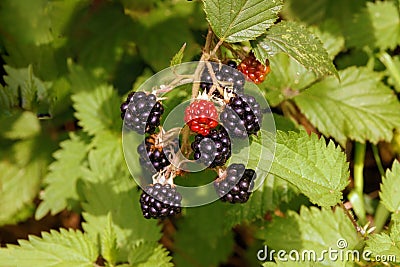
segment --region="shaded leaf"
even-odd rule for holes
[[[311,254],[311,259],[321,259],[324,250],[333,249],[346,253],[346,251],[358,248],[362,241],[350,220],[345,214],[342,209],[338,208],[334,211],[327,209],[319,209],[315,207],[308,208],[302,207],[299,214],[293,211],[289,211],[285,217],[274,217],[272,221],[256,233],[256,237],[264,240],[270,250],[273,249],[276,251],[283,250],[288,253],[293,250],[297,251],[301,258],[303,252],[306,253],[311,250],[315,252],[315,255]],[[318,262],[318,266],[344,266],[344,262],[339,260],[335,261],[331,260],[327,256],[323,258],[323,261],[315,260],[308,261],[307,253],[303,264],[312,263]],[[287,253],[285,258],[291,262]],[[291,265],[282,265],[285,266],[293,266]]]
[[[36,211],[35,218],[40,220],[49,212],[54,215],[66,208],[71,209],[75,209],[79,208],[79,197],[77,185],[78,181],[83,175],[81,168],[86,160],[89,147],[87,137],[83,135],[78,135],[71,133],[69,139],[60,143],[60,149],[53,154],[53,156],[56,160],[49,167],[49,172],[44,181],[46,185],[43,194],[39,197],[43,200],[39,205]]]

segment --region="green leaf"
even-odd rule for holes
[[[304,250],[313,250],[316,254],[316,258],[320,258],[324,250],[333,249],[345,252],[354,249],[358,248],[362,241],[352,223],[343,210],[338,208],[334,211],[330,209],[319,209],[315,207],[307,208],[303,206],[298,214],[293,211],[289,211],[285,217],[274,217],[271,223],[267,224],[256,233],[256,237],[264,240],[267,245],[269,250],[274,249],[275,251],[282,250],[289,252],[294,249],[301,255]],[[327,266],[343,266],[343,262],[339,260],[331,262],[325,253],[324,261],[319,262],[318,266],[322,265]],[[339,246],[345,241],[347,245],[342,250]],[[306,259],[305,263],[309,262]]]
[[[226,223],[225,211],[227,208],[227,203],[222,203],[219,201],[208,205],[188,208],[184,217],[178,223],[178,230],[174,236],[174,242],[176,254],[174,254],[174,261],[177,266],[218,266],[218,264],[224,262],[231,253],[234,245],[233,238],[233,233],[230,231],[226,231]],[[218,251],[218,253],[209,253],[212,251]]]
[[[170,267],[175,266],[171,262],[172,258],[167,250],[161,245],[155,242],[139,242],[129,253],[129,260],[130,266],[141,267]]]
[[[124,11],[122,6],[117,1],[112,1],[96,5],[96,9],[91,5],[87,5],[81,8],[80,12],[75,12],[74,15],[65,31],[68,38],[67,47],[71,50],[73,55],[77,55],[77,63],[90,70],[94,70],[98,75],[103,77],[111,74],[117,68],[117,64],[123,60],[123,51],[127,49],[134,36],[133,30],[135,25],[133,20]]]
[[[19,246],[13,245],[9,245],[5,248],[0,249],[0,266],[9,267],[29,267],[33,266],[50,267],[62,267],[66,266],[83,267],[92,267],[97,257],[96,248],[94,245],[86,235],[79,231],[60,229],[60,233],[54,230],[50,230],[50,233],[42,232],[42,238],[34,236],[29,236],[29,241],[25,240],[19,240]]]
[[[243,222],[250,222],[257,219],[262,219],[265,215],[267,211],[272,211],[278,207],[283,203],[287,203],[299,194],[299,190],[286,181],[276,176],[269,174],[265,179],[263,185],[254,192],[252,194],[248,202],[238,205],[229,206],[226,215],[226,223],[229,229],[230,228]]]
[[[19,106],[21,108],[28,110],[37,111],[40,107],[42,105],[46,107],[53,101],[50,98],[49,90],[51,83],[47,82],[43,82],[34,75],[32,66],[30,65],[26,68],[16,69],[6,65],[5,64],[4,68],[7,74],[4,78],[4,80],[8,86],[4,89],[12,92],[5,93],[11,98],[9,98],[10,106],[13,107]],[[49,111],[47,109],[45,112]]]
[[[111,130],[120,132],[122,123],[120,116],[119,105],[120,107],[120,99],[116,91],[109,85],[101,85],[90,91],[83,91],[75,93],[72,97],[74,103],[73,106],[76,111],[75,116],[79,120],[78,124],[83,127],[83,129],[91,135],[94,135],[104,130]]]
[[[112,265],[110,266],[115,266],[118,253],[117,242],[117,237],[113,227],[112,220],[112,216],[110,212],[107,216],[107,224],[101,236],[101,254],[108,264]]]
[[[49,16],[47,16],[45,8],[47,1],[43,0],[36,1],[27,3],[24,1],[5,0],[2,4],[2,8],[0,14],[0,19],[2,26],[2,32],[4,31],[15,38],[18,38],[17,41],[27,43],[31,43],[36,45],[47,44],[53,40],[53,36],[51,33],[51,26]]]
[[[395,160],[392,167],[391,171],[387,169],[385,177],[384,176],[382,180],[381,190],[379,194],[382,202],[388,210],[392,212],[396,212],[400,210],[400,193],[398,185],[400,184],[400,165],[399,161]]]
[[[276,138],[276,147],[274,160],[270,172],[293,184],[305,195],[309,198],[311,202],[321,206],[332,206],[340,202],[342,198],[342,192],[348,183],[349,172],[345,154],[341,151],[340,147],[336,147],[331,140],[327,146],[324,137],[319,138],[314,134],[308,136],[306,132],[302,131],[298,133],[293,132],[285,133],[278,130]]]
[[[30,112],[25,111],[23,112],[17,113],[9,117],[1,118],[0,120],[0,124],[2,128],[0,130],[0,136],[11,139],[24,139],[32,137],[36,135],[40,132],[41,127],[37,116]]]
[[[271,72],[263,83],[258,86],[265,90],[268,102],[272,107],[276,107],[283,101],[291,98],[300,93],[299,90],[306,88],[317,79],[317,78],[313,72],[308,70],[296,61],[285,54],[281,53],[271,58],[270,61]]]
[[[393,49],[400,43],[400,19],[398,9],[392,1],[386,1],[384,2],[367,2],[367,7],[361,12],[354,16],[354,22],[348,25],[348,26],[345,30],[347,40],[346,41],[346,46],[353,46],[363,48],[364,46],[377,47],[383,50],[388,48]]]
[[[295,102],[301,110],[314,126],[326,136],[332,136],[344,147],[347,138],[363,143],[367,140],[375,144],[380,141],[390,141],[393,135],[392,129],[400,127],[400,104],[393,92],[380,82],[381,75],[365,68],[361,68],[351,67],[339,72],[341,83],[333,77],[329,77],[322,81],[314,85],[294,98]]]
[[[183,57],[184,52],[186,47],[186,43],[184,43],[180,49],[174,56],[171,60],[170,65],[171,66],[172,66],[176,65],[181,64]]]
[[[323,76],[329,74],[333,74],[337,75],[337,71],[330,58],[321,41],[304,27],[297,23],[283,21],[274,25],[268,30],[266,34],[262,35],[252,42],[253,51],[256,57],[259,61],[264,62],[269,58],[281,52],[285,53],[297,61],[308,69],[313,71],[318,76]]]
[[[392,220],[389,233],[383,233],[370,235],[369,239],[366,241],[367,247],[366,245],[365,251],[370,251],[372,255],[369,256],[382,258],[385,257],[387,258],[389,262],[394,260],[394,262],[400,262],[400,222],[396,220]],[[392,258],[389,261],[389,255]]]
[[[42,154],[47,152],[43,148],[44,139],[34,138],[13,143],[12,148],[0,150],[0,225],[11,223],[15,223],[24,216],[18,216],[19,212],[25,210],[32,202],[37,195],[40,189],[41,179],[46,172],[47,160]]]
[[[190,25],[200,17],[205,15],[196,13],[196,4],[188,1],[179,1],[172,5],[160,4],[159,8],[153,10],[145,15],[140,17],[139,23],[136,24],[133,35],[134,41],[137,45],[140,55],[147,64],[151,66],[153,70],[159,71],[165,68],[169,67],[168,63],[183,43],[187,44],[185,51],[184,59],[190,60],[202,50],[196,41],[195,37],[192,32],[193,28],[198,27],[198,25]]]
[[[314,33],[322,42],[324,47],[328,53],[329,57],[332,59],[334,59],[336,55],[340,53],[345,47],[345,40],[343,35],[342,35],[340,27],[336,21],[332,20],[326,20],[319,27],[313,26],[315,27],[310,27],[310,31]]]
[[[229,42],[240,42],[254,39],[264,33],[267,28],[271,27],[278,17],[278,14],[282,7],[282,0],[276,0],[265,1],[259,0],[239,0],[241,1],[227,0],[220,1],[214,0],[204,0],[205,10],[208,20],[215,34],[224,41]]]
[[[87,232],[94,242],[98,242],[100,237],[109,223],[108,216],[111,214],[113,228],[117,237],[117,248],[118,250],[117,261],[126,261],[128,257],[129,252],[138,241],[157,241],[161,238],[160,227],[155,220],[147,220],[143,217],[140,206],[139,199],[140,193],[137,189],[135,182],[127,176],[124,170],[104,171],[104,165],[101,172],[96,171],[96,167],[91,164],[90,169],[86,171],[86,180],[80,187],[86,200],[83,204],[85,223],[83,225],[83,229]],[[93,163],[95,160],[89,162]]]
[[[43,201],[39,205],[35,215],[35,219],[41,219],[49,212],[54,215],[66,208],[71,209],[77,209],[79,206],[79,197],[77,185],[79,179],[83,177],[81,167],[87,157],[88,149],[88,138],[83,135],[78,135],[71,133],[69,139],[60,143],[61,149],[55,152],[53,156],[56,160],[49,167],[49,172],[44,181],[47,185],[40,197]]]

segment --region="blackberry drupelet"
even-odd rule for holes
[[[154,173],[154,169],[158,172],[171,163],[169,161],[161,146],[156,146],[155,142],[155,138],[152,136],[148,136],[143,143],[138,146],[137,151],[139,155],[139,160],[141,165],[143,166],[152,173]]]
[[[226,129],[230,136],[237,138],[245,138],[252,134],[256,134],[260,129],[262,118],[262,112],[259,104],[253,96],[244,94],[245,95],[237,95],[231,98],[228,103],[226,108],[221,112],[220,117],[220,121]]]
[[[161,115],[163,114],[164,110],[162,103],[155,98],[157,97],[153,94],[147,94],[143,92],[131,92],[128,96],[125,102],[120,107],[121,112],[121,116],[125,121],[125,126],[129,129],[134,131],[140,134],[149,133],[151,134],[154,133],[156,128],[160,125]]]
[[[245,169],[245,166],[242,164],[238,164],[234,163],[229,166],[226,170],[226,177],[221,181],[216,180],[214,183],[214,186],[218,195],[222,201],[233,203],[243,203],[247,202],[251,194],[252,193],[248,191],[253,189],[254,185],[254,181],[256,178],[256,174],[254,170],[250,169]]]
[[[211,168],[218,166],[223,166],[230,157],[231,155],[231,142],[228,134],[222,126],[218,129],[212,129],[207,136],[197,135],[195,137],[195,141],[191,145],[194,152],[194,160],[200,160],[200,162]]]
[[[219,82],[220,86],[225,89],[229,92],[240,94],[244,92],[245,76],[240,72],[235,70],[236,68],[236,63],[233,61],[229,61],[226,65],[222,65],[220,69],[218,64],[212,64],[214,73],[216,78]],[[200,87],[208,93],[211,88],[213,84],[212,78],[207,68],[203,72],[201,77],[202,83],[201,81]],[[217,97],[222,98],[222,96],[218,90],[213,91],[213,95]]]
[[[153,219],[164,218],[178,214],[181,212],[181,203],[182,197],[180,193],[174,188],[170,184],[162,185],[159,183],[154,184],[146,186],[143,191],[140,198],[140,202],[143,215],[146,219],[155,218]]]

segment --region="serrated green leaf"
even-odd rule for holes
[[[343,35],[342,35],[340,27],[336,21],[332,20],[327,20],[317,27],[310,27],[310,31],[316,35],[322,42],[323,46],[326,50],[330,58],[334,59],[337,54],[342,51],[345,47],[345,40]]]
[[[49,172],[44,181],[47,185],[40,197],[43,201],[39,205],[35,215],[35,219],[42,219],[49,211],[51,214],[55,214],[66,208],[71,209],[75,209],[79,208],[79,197],[77,185],[79,179],[83,177],[83,173],[80,169],[87,157],[88,149],[88,138],[83,135],[79,135],[71,133],[69,139],[60,143],[61,149],[55,152],[53,156],[56,160],[49,167]]]
[[[76,111],[75,115],[79,120],[78,124],[83,127],[84,130],[91,135],[94,135],[105,130],[110,130],[118,132],[121,131],[122,120],[121,122],[119,107],[120,105],[120,99],[116,91],[110,85],[101,85],[90,91],[83,91],[75,93],[72,97],[74,103],[73,106]]]
[[[381,75],[365,68],[361,68],[351,67],[339,72],[341,83],[333,77],[329,77],[322,81],[315,84],[299,95],[293,98],[295,102],[301,110],[314,126],[326,136],[331,136],[343,146],[348,138],[364,143],[367,140],[375,144],[381,140],[390,141],[393,135],[392,130],[400,125],[400,104],[393,92],[380,82]]]
[[[345,154],[341,151],[340,147],[336,147],[331,140],[327,146],[324,137],[318,139],[317,135],[313,134],[309,136],[303,131],[297,133],[293,132],[285,133],[278,130],[276,138],[276,147],[274,160],[272,164],[270,172],[293,184],[314,203],[321,206],[332,206],[340,202],[342,198],[342,192],[348,183],[349,172]]]
[[[5,89],[13,92],[6,93],[10,96],[9,100],[12,107],[18,106],[26,110],[36,111],[42,106],[47,107],[53,101],[50,97],[49,90],[51,83],[47,82],[43,82],[34,75],[32,66],[30,65],[26,68],[22,68],[18,69],[5,65],[4,68],[7,73],[7,75],[3,77],[8,87]],[[49,110],[47,108],[46,112]]]
[[[187,209],[184,218],[178,222],[178,230],[174,236],[175,251],[178,252],[174,256],[174,261],[177,266],[218,266],[218,263],[224,262],[233,249],[233,235],[231,231],[226,232],[226,221],[225,212],[227,203],[222,203],[218,201],[204,206],[194,207]],[[218,253],[210,253],[210,251],[218,251]]]
[[[42,153],[47,151],[43,150],[43,140],[38,138],[21,141],[14,143],[11,148],[0,150],[0,225],[16,222],[17,216],[21,218],[26,216],[18,216],[19,212],[27,208],[32,202],[39,192],[40,188],[41,179],[46,172],[47,160]]]
[[[320,259],[324,250],[334,249],[345,252],[348,250],[357,249],[362,240],[349,218],[347,217],[342,209],[338,208],[334,211],[330,209],[319,209],[315,207],[308,208],[302,207],[299,214],[293,211],[289,211],[285,217],[274,217],[272,221],[256,233],[256,237],[261,238],[268,246],[268,250],[274,249],[275,251],[282,250],[288,251],[295,250],[300,254],[305,250],[313,250],[316,254],[316,258]],[[323,261],[319,261],[317,266],[344,266],[346,263],[340,260],[334,261],[330,261],[327,254]],[[343,248],[339,248],[340,244],[344,244],[344,241],[347,245]],[[309,262],[306,257],[305,265]],[[317,261],[311,261],[311,263],[316,263]]]
[[[23,112],[17,113],[9,117],[1,118],[0,121],[1,128],[0,131],[0,136],[11,139],[24,139],[32,137],[36,135],[40,132],[41,127],[38,120],[37,116],[30,112],[25,111]]]
[[[363,48],[364,46],[377,47],[383,50],[388,48],[392,49],[398,45],[400,41],[400,18],[396,5],[391,1],[379,2],[381,1],[373,3],[371,2],[367,2],[367,7],[361,12],[355,15],[353,23],[349,24],[347,28],[345,28],[346,38],[346,44],[349,46],[353,46]]]
[[[321,41],[304,27],[297,23],[283,21],[272,26],[266,33],[259,37],[254,41],[252,41],[253,51],[256,57],[259,61],[264,62],[278,53],[285,53],[297,61],[308,69],[312,70],[318,76],[333,74],[337,75],[337,71],[330,58]]]
[[[385,256],[388,262],[393,261],[397,263],[400,262],[400,222],[396,220],[392,220],[392,224],[391,224],[389,233],[383,233],[370,235],[369,239],[366,241],[366,245],[365,251],[371,252],[372,258],[377,257],[381,259]]]
[[[117,237],[113,227],[112,220],[112,216],[110,212],[107,216],[107,224],[101,236],[101,254],[104,259],[112,266],[115,266],[118,253],[117,242]]]
[[[298,94],[300,90],[306,88],[316,80],[317,78],[313,72],[308,70],[296,61],[285,54],[281,53],[271,58],[270,61],[271,72],[263,83],[258,86],[262,89],[266,91],[266,98],[272,107],[276,107],[283,101],[291,98]]]
[[[243,222],[250,222],[256,219],[262,219],[265,215],[267,211],[271,211],[278,207],[283,203],[288,203],[292,199],[299,194],[299,190],[291,184],[284,180],[271,174],[269,174],[265,179],[263,185],[252,194],[248,202],[238,205],[228,206],[226,214],[226,219],[227,229]]]
[[[386,174],[382,181],[381,190],[379,194],[382,202],[388,210],[392,212],[396,212],[400,210],[400,191],[398,186],[400,183],[400,165],[399,161],[395,160],[392,166],[391,171],[387,170]]]
[[[171,58],[170,66],[172,66],[176,65],[181,64],[184,52],[186,47],[186,43],[184,43],[178,52],[174,55],[172,59]]]
[[[19,246],[13,245],[9,245],[5,248],[0,248],[0,266],[9,267],[29,267],[33,266],[50,267],[65,267],[69,266],[80,267],[92,267],[97,257],[96,248],[86,235],[79,231],[60,229],[60,233],[54,230],[50,230],[50,233],[42,232],[42,238],[34,236],[29,236],[29,241],[25,240],[19,240]]]
[[[208,20],[215,34],[221,39],[227,42],[240,42],[254,39],[264,33],[267,28],[271,27],[278,17],[278,14],[281,9],[283,4],[281,0],[272,0],[268,1],[256,0],[239,0],[241,1],[229,0],[218,1],[216,0],[204,0],[205,10]]]
[[[130,266],[141,267],[170,267],[175,266],[171,262],[172,258],[167,250],[161,245],[155,242],[141,242],[135,246],[129,253],[129,260]]]
[[[118,250],[117,261],[126,261],[130,250],[138,241],[145,240],[150,242],[159,240],[161,236],[160,231],[160,227],[155,220],[147,220],[143,217],[140,206],[139,199],[140,192],[137,190],[136,183],[131,179],[121,170],[116,170],[112,173],[108,172],[99,173],[89,169],[86,173],[87,181],[81,185],[81,189],[86,200],[83,204],[84,213],[83,214],[85,221],[82,228],[87,232],[94,242],[98,241],[99,236],[101,236],[108,223],[107,216],[111,214],[113,228],[117,237],[117,248]]]

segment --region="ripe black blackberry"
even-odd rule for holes
[[[242,95],[237,95],[231,98],[228,103],[226,108],[221,112],[220,117],[220,121],[226,129],[231,137],[241,138],[245,138],[252,134],[256,134],[260,129],[262,118],[262,112],[259,104],[253,96],[244,94]]]
[[[194,159],[196,160],[200,159],[200,162],[211,168],[218,166],[223,166],[230,157],[231,155],[231,142],[227,132],[221,125],[219,129],[212,129],[208,135],[204,136],[200,134],[195,136],[195,141],[191,145],[194,152]]]
[[[223,180],[219,181],[217,179],[214,183],[214,186],[218,195],[222,201],[233,203],[243,203],[247,202],[251,194],[252,193],[248,191],[253,189],[254,185],[254,181],[256,178],[256,174],[254,170],[250,169],[245,169],[245,166],[242,164],[238,164],[234,163],[229,166],[226,170],[226,176]]]
[[[158,172],[170,164],[170,163],[162,147],[156,144],[154,136],[153,135],[145,138],[145,141],[138,146],[137,150],[139,157],[140,164],[152,173]]]
[[[233,61],[229,61],[226,65],[222,65],[220,69],[219,64],[214,63],[212,65],[215,76],[218,81],[220,86],[225,89],[229,92],[233,92],[238,94],[244,92],[245,77],[242,73],[236,70],[237,64]],[[207,68],[203,72],[201,78],[202,82],[200,83],[200,87],[208,93],[211,88],[213,84],[212,78]],[[222,96],[218,90],[215,90],[213,93],[214,96],[221,98]]]
[[[162,185],[159,183],[154,184],[146,186],[143,191],[140,198],[140,202],[143,215],[146,219],[155,218],[153,219],[164,218],[178,214],[181,212],[181,203],[182,197],[180,193],[174,188],[170,184]]]
[[[120,111],[121,109],[121,118],[125,120],[125,126],[129,129],[135,131],[140,134],[149,133],[151,134],[155,132],[155,129],[160,125],[161,115],[163,114],[164,110],[162,103],[155,98],[157,97],[153,94],[147,94],[143,92],[131,92],[128,96],[125,102],[121,104]]]

